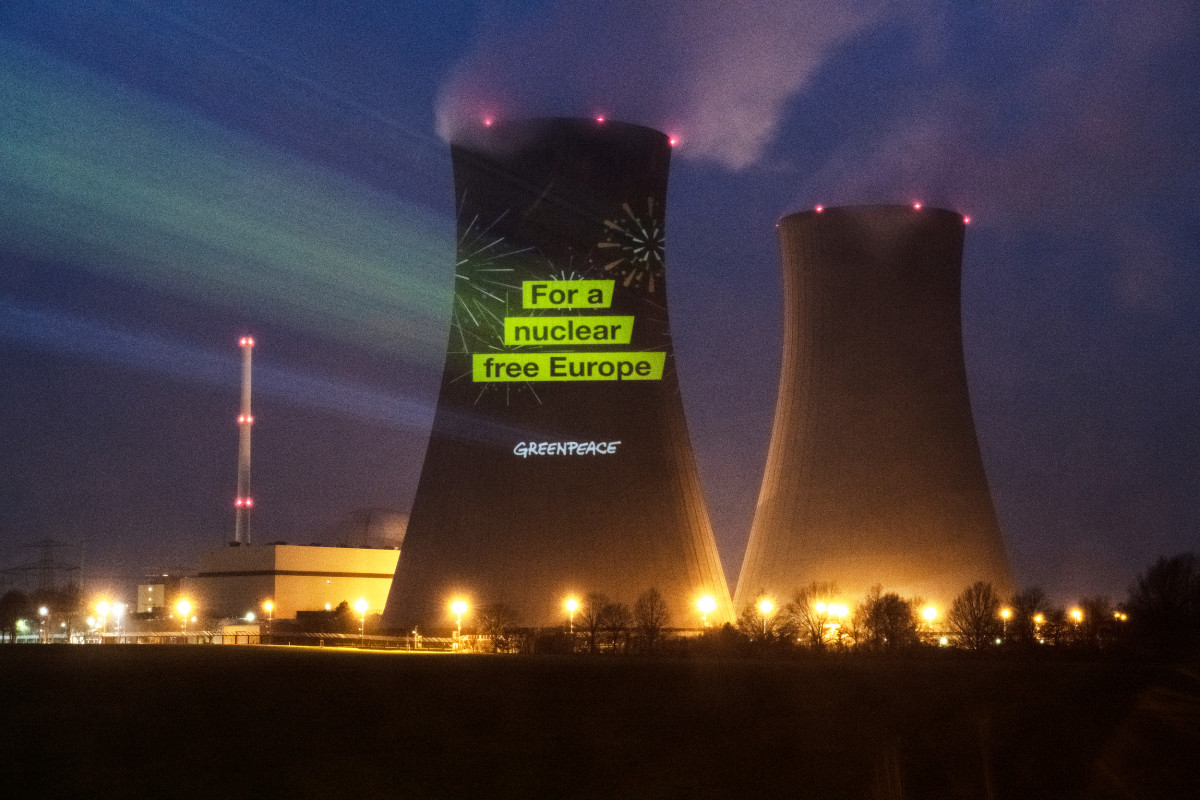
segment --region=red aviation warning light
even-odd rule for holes
[[[815,206],[815,212],[818,213],[822,213],[824,210],[824,206],[822,205],[819,205]]]
[[[595,116],[595,121],[599,124],[604,124],[606,117],[602,114]]]
[[[972,218],[968,215],[963,215],[962,219],[964,224],[970,224]]]
[[[916,210],[920,210],[922,207],[922,203],[918,201],[913,203],[913,208]]]
[[[254,506],[251,498],[250,465],[251,430],[254,419],[251,408],[252,357],[255,342],[251,336],[243,336],[239,340],[242,355],[241,364],[242,382],[239,414],[237,418],[239,429],[239,436],[234,543],[240,545],[250,545],[250,527],[249,510]]]

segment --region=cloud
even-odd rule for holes
[[[879,19],[881,4],[860,2],[814,3],[781,0],[731,3],[720,0],[701,0],[648,3],[607,0],[584,3],[560,2],[539,13],[539,18],[493,19],[486,23],[473,48],[444,85],[437,108],[439,133],[449,139],[463,126],[478,124],[483,116],[584,115],[603,112],[620,119],[653,126],[678,136],[682,145],[679,155],[713,162],[731,170],[745,169],[761,159],[777,133],[788,102],[806,88],[841,45]]]

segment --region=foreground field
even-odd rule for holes
[[[1200,680],[1186,669],[1133,663],[983,661],[946,658],[783,662],[429,655],[287,648],[192,646],[33,646],[1,646],[0,797],[676,797],[681,798],[826,797],[1192,797],[1200,779]]]

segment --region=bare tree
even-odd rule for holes
[[[1189,641],[1200,642],[1200,557],[1193,553],[1182,553],[1169,558],[1161,557],[1131,585],[1125,608],[1138,635],[1158,645],[1172,649],[1185,648]]]
[[[670,615],[669,610],[663,597],[656,588],[652,588],[640,595],[635,604],[633,612],[638,631],[648,651],[652,651],[656,642],[670,623]]]
[[[1072,624],[1063,608],[1053,607],[1043,613],[1044,622],[1040,625],[1042,642],[1052,645],[1064,645],[1073,641],[1073,631]]]
[[[814,582],[795,593],[791,602],[786,606],[785,611],[796,630],[799,637],[814,650],[823,650],[829,643],[838,639],[843,614],[837,613],[840,607],[836,604],[837,592],[836,584],[828,582]]]
[[[615,653],[618,649],[625,651],[628,645],[628,635],[633,623],[633,616],[628,607],[624,603],[612,602],[602,606],[600,613],[600,627],[607,634],[611,648]]]
[[[603,627],[602,610],[611,603],[604,594],[592,592],[585,596],[577,612],[577,629],[583,632],[590,653],[597,652],[600,633]]]
[[[512,608],[502,603],[496,603],[481,607],[476,616],[477,626],[480,634],[488,638],[491,644],[493,651],[503,653],[512,652],[515,646],[515,625],[516,615]]]
[[[24,617],[32,616],[32,604],[30,600],[23,592],[14,589],[6,592],[0,598],[0,641],[6,639],[10,642],[16,642],[18,631],[17,622]]]
[[[891,652],[918,644],[918,623],[916,611],[911,601],[902,598],[894,592],[883,593],[881,586],[875,585],[856,609],[854,624],[862,629],[859,644],[878,651]]]
[[[1001,601],[990,582],[978,581],[970,586],[954,599],[947,621],[950,630],[957,644],[972,650],[978,650],[990,645],[1001,633],[1001,619],[1000,615]]]
[[[1007,627],[1007,639],[1018,646],[1031,647],[1038,643],[1040,636],[1039,629],[1044,622],[1045,614],[1049,609],[1049,605],[1041,588],[1031,587],[1013,596],[1010,601],[1012,615]],[[1037,622],[1040,614],[1043,623]]]
[[[866,645],[868,638],[865,622],[865,614],[861,613],[861,605],[843,621],[839,631],[839,645],[843,646],[848,645],[855,647],[862,645]]]
[[[1120,635],[1118,614],[1110,598],[1103,596],[1092,596],[1079,601],[1082,618],[1079,622],[1079,643],[1089,647],[1097,648],[1111,646]]]
[[[768,644],[789,641],[795,637],[796,631],[795,625],[786,613],[786,610],[773,607],[764,611],[761,597],[753,603],[746,605],[736,621],[736,629],[752,642],[764,643]]]

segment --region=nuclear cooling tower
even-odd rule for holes
[[[696,599],[709,594],[719,603],[709,622],[731,618],[730,600],[696,473],[675,371],[669,325],[663,246],[664,203],[670,154],[668,138],[655,130],[611,121],[548,119],[481,126],[458,137],[452,146],[458,224],[458,248],[449,344],[434,425],[384,621],[390,628],[430,630],[454,625],[449,603],[461,597],[471,609],[504,603],[528,626],[566,623],[565,599],[596,592],[630,605],[652,587],[664,595],[675,626],[699,625]]]
[[[862,206],[807,211],[784,217],[779,226],[785,300],[783,363],[774,428],[762,488],[734,603],[739,610],[761,592],[783,599],[812,582],[835,582],[850,605],[876,584],[944,606],[972,582],[985,579],[1007,594],[1011,587],[1006,556],[991,501],[973,423],[964,364],[960,322],[960,282],[965,223],[961,215],[945,210],[903,206]]]

